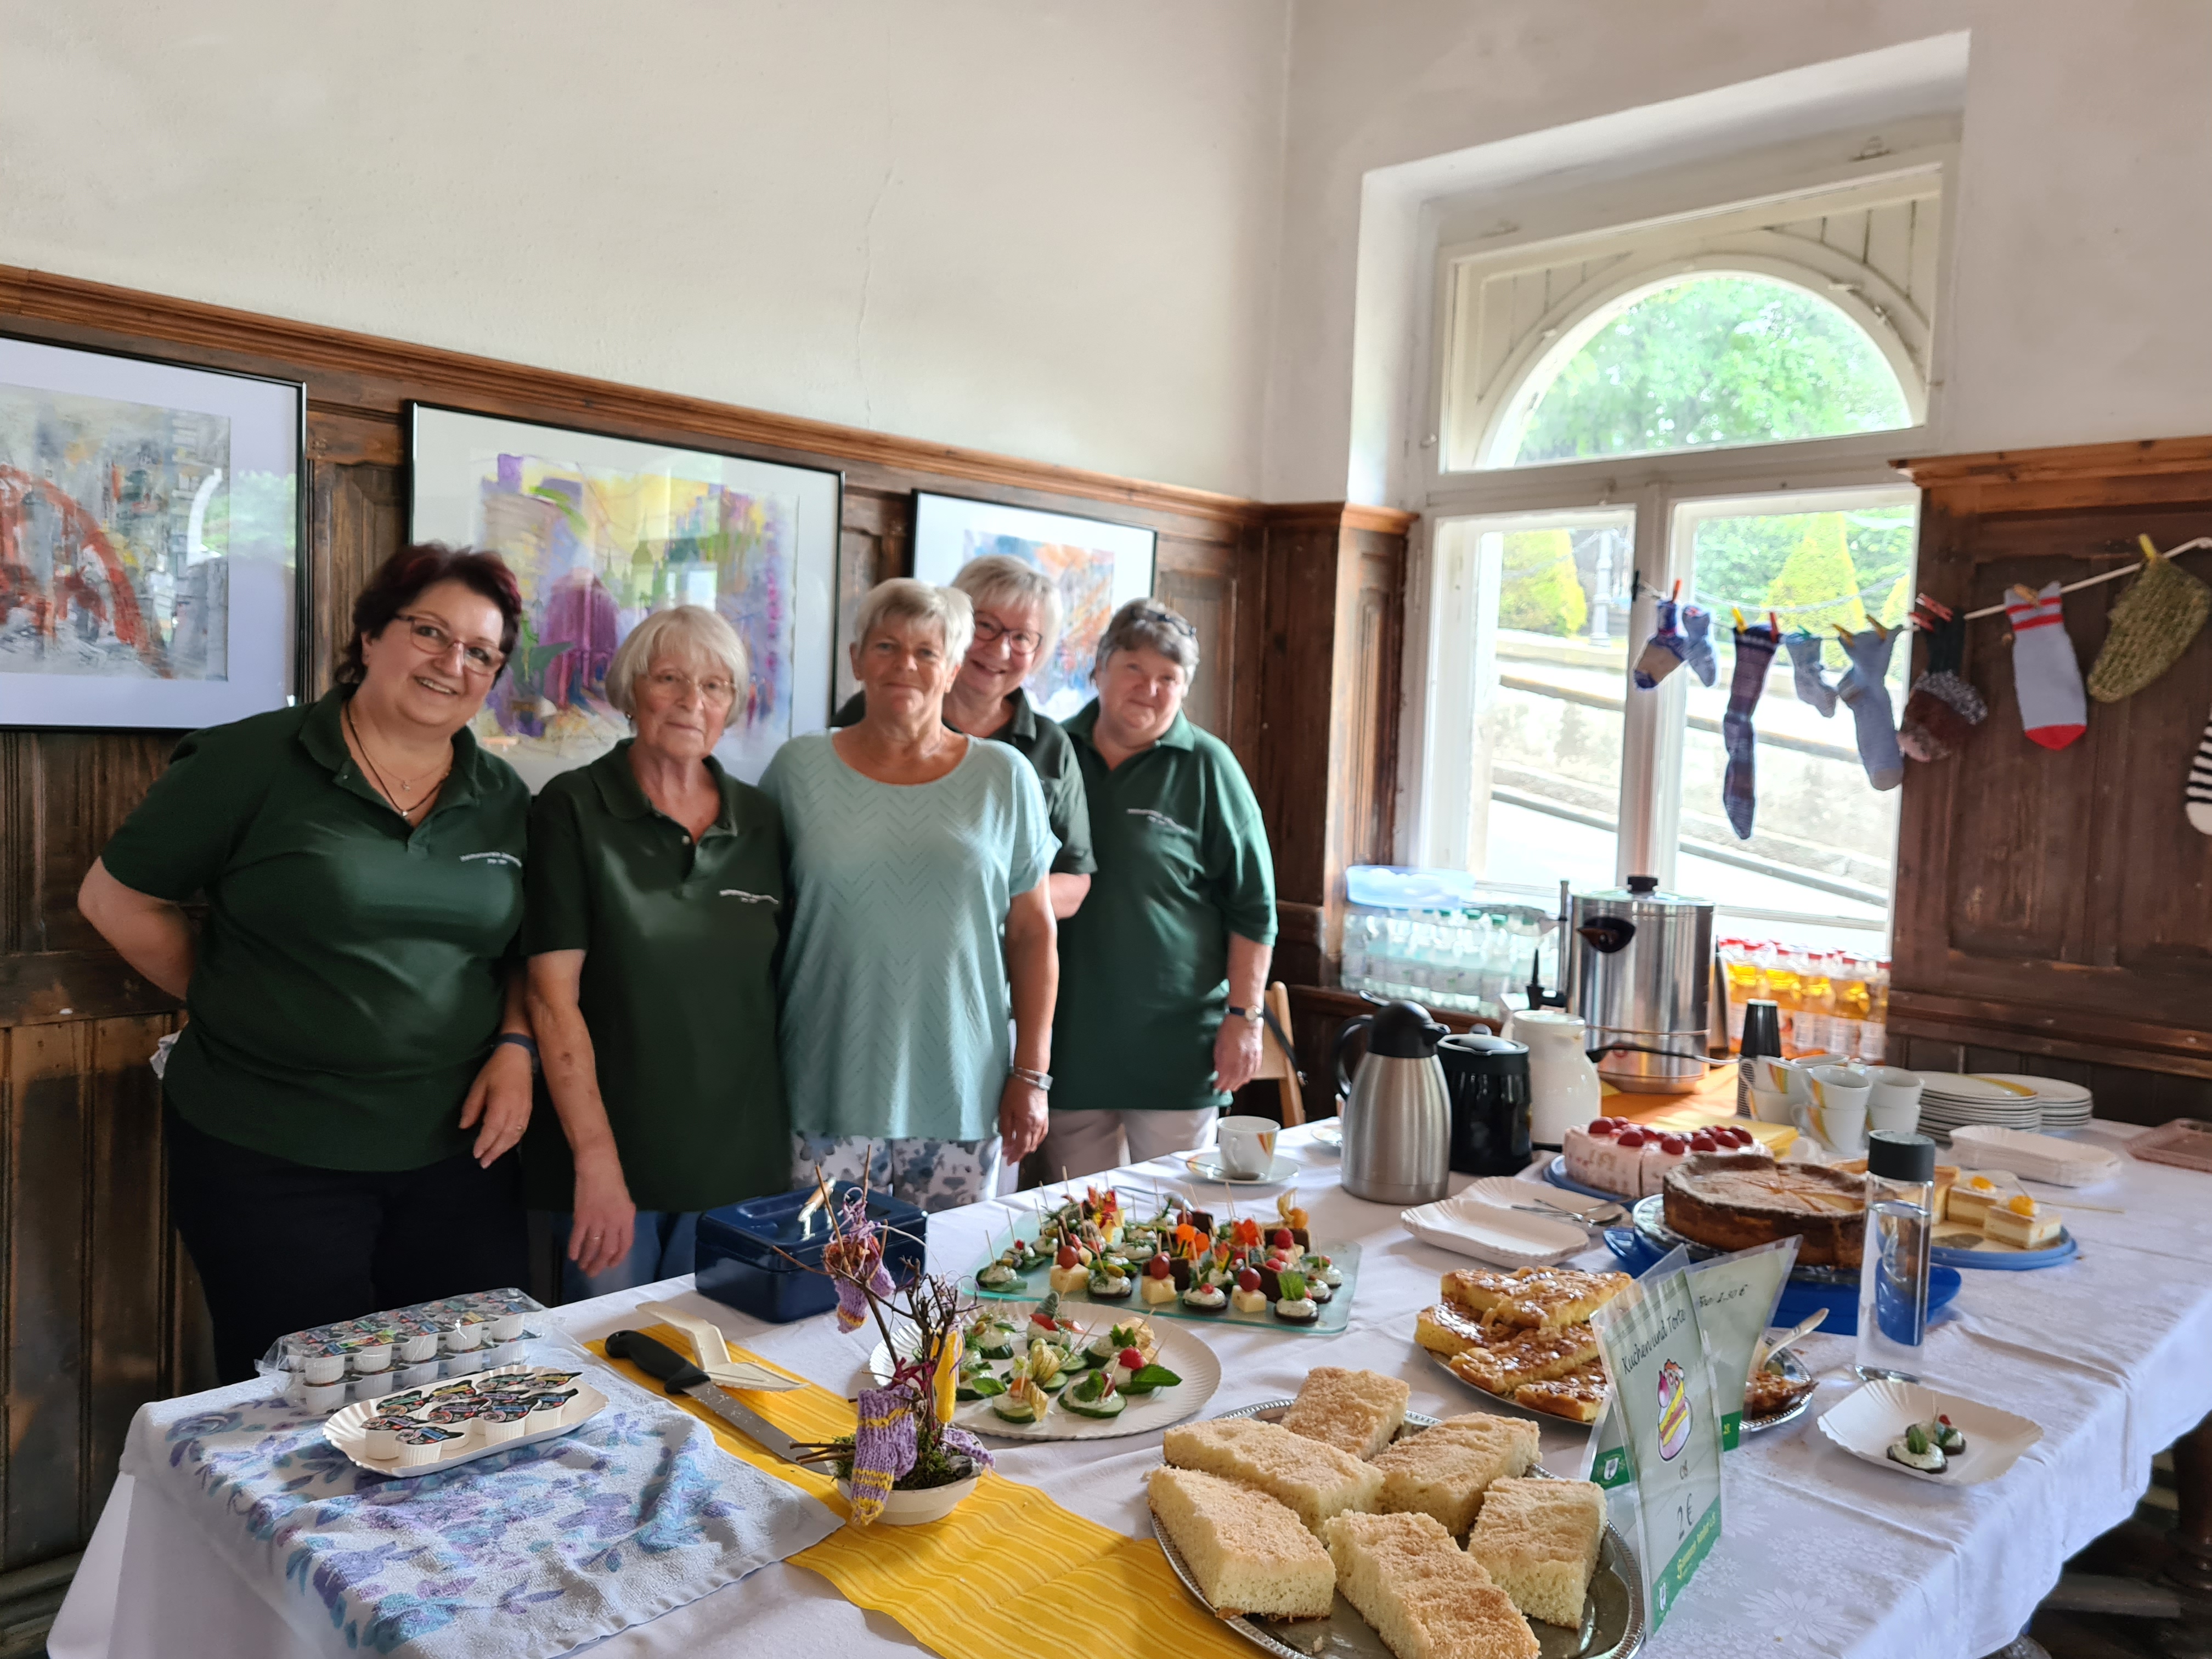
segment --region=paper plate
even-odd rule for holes
[[[1089,1440],[1121,1437],[1163,1430],[1203,1407],[1218,1387],[1221,1373],[1218,1360],[1209,1346],[1185,1329],[1148,1319],[1158,1340],[1157,1359],[1183,1381],[1142,1399],[1133,1396],[1119,1417],[1093,1419],[1060,1409],[1056,1401],[1040,1422],[1012,1424],[995,1415],[988,1400],[956,1403],[953,1423],[976,1433],[1005,1439],[1042,1440]],[[893,1371],[887,1348],[879,1340],[870,1355],[869,1371],[879,1387],[888,1382]],[[1005,1311],[1019,1326],[1035,1304],[991,1304],[990,1312]],[[909,1346],[914,1334],[910,1326],[898,1330],[903,1346]],[[1005,1362],[993,1362],[994,1368],[1003,1370]]]
[[[395,1458],[374,1457],[367,1454],[364,1423],[378,1414],[383,1401],[398,1394],[421,1390],[395,1390],[379,1398],[354,1403],[334,1413],[325,1425],[325,1439],[360,1468],[379,1475],[402,1480],[438,1473],[488,1456],[520,1450],[575,1431],[606,1407],[607,1398],[580,1376],[569,1385],[575,1392],[559,1425],[499,1443],[485,1443],[472,1422],[440,1459],[428,1462],[403,1465]],[[471,1380],[480,1381],[512,1372],[548,1370],[550,1366],[529,1363],[475,1374]]]
[[[1492,1203],[1470,1189],[1453,1197],[1401,1211],[1400,1219],[1409,1233],[1426,1243],[1494,1265],[1509,1267],[1551,1265],[1589,1249],[1591,1242],[1585,1227],[1573,1221],[1537,1215]]]
[[[1534,1182],[1516,1176],[1493,1176],[1482,1177],[1470,1183],[1462,1193],[1476,1194],[1488,1203],[1510,1207],[1516,1205],[1556,1207],[1559,1211],[1592,1216],[1624,1208],[1622,1201],[1565,1188],[1548,1190],[1549,1182]]]
[[[1881,1380],[1866,1383],[1817,1419],[1822,1433],[1850,1454],[1907,1478],[1931,1484],[1965,1486],[1996,1480],[2042,1437],[2042,1428],[2029,1419],[1917,1384]],[[1912,1424],[1929,1420],[1947,1414],[1967,1440],[1967,1450],[1953,1458],[1942,1474],[1915,1470],[1888,1457],[1886,1450]]]
[[[1644,1644],[1645,1621],[1638,1566],[1628,1541],[1608,1522],[1585,1601],[1582,1628],[1573,1631],[1529,1620],[1542,1659],[1630,1659]],[[1170,1538],[1154,1516],[1153,1531],[1165,1558],[1190,1595],[1244,1640],[1279,1659],[1392,1659],[1391,1650],[1340,1592],[1328,1619],[1280,1623],[1218,1612],[1206,1600]],[[1294,1402],[1281,1398],[1220,1415],[1278,1420]],[[1435,1426],[1437,1419],[1408,1411],[1399,1438]],[[1529,1469],[1529,1478],[1555,1478],[1539,1465]]]

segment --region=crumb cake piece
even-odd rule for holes
[[[1288,1506],[1315,1533],[1328,1518],[1345,1510],[1372,1510],[1379,1500],[1382,1480],[1381,1471],[1336,1448],[1294,1433],[1279,1425],[1254,1419],[1218,1419],[1169,1428],[1163,1439],[1164,1461],[1178,1468],[1193,1468],[1257,1487]]]
[[[1483,1332],[1479,1318],[1447,1302],[1425,1309],[1417,1316],[1416,1341],[1422,1348],[1448,1358],[1482,1344]]]
[[[1541,1650],[1526,1620],[1478,1561],[1460,1549],[1441,1523],[1424,1513],[1376,1516],[1346,1514],[1328,1521],[1322,1534],[1336,1570],[1337,1586],[1399,1659],[1536,1659]]]
[[[1292,1406],[1280,1420],[1282,1427],[1362,1459],[1370,1457],[1389,1444],[1403,1422],[1411,1389],[1404,1381],[1367,1370],[1325,1366],[1310,1371]]]
[[[1332,1607],[1335,1588],[1334,1563],[1326,1550],[1291,1510],[1262,1491],[1196,1470],[1162,1467],[1152,1470],[1148,1481],[1148,1504],[1216,1613],[1288,1619],[1325,1618]]]
[[[1441,1292],[1445,1301],[1473,1312],[1486,1322],[1536,1328],[1550,1328],[1583,1322],[1632,1282],[1627,1273],[1586,1272],[1570,1269],[1523,1267],[1509,1272],[1480,1269],[1453,1270],[1443,1275]]]
[[[1458,1376],[1490,1393],[1508,1397],[1522,1384],[1547,1382],[1565,1376],[1599,1358],[1597,1338],[1590,1325],[1580,1324],[1555,1329],[1533,1330],[1506,1327],[1484,1327],[1480,1340],[1448,1358],[1447,1364]]]
[[[1536,1479],[1510,1479],[1493,1484],[1468,1547],[1523,1614],[1568,1628],[1579,1628],[1589,1583],[1597,1560],[1607,1513],[1603,1490],[1591,1482]]]
[[[1522,1383],[1516,1387],[1512,1396],[1516,1403],[1526,1408],[1579,1423],[1594,1423],[1608,1397],[1609,1385],[1601,1361],[1594,1360],[1553,1380]]]
[[[1501,1479],[1524,1475],[1540,1455],[1540,1431],[1534,1423],[1474,1412],[1447,1419],[1389,1446],[1372,1461],[1383,1477],[1379,1508],[1383,1513],[1420,1513],[1435,1518],[1455,1538],[1465,1534],[1474,1521],[1489,1486]]]

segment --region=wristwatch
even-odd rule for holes
[[[1030,1085],[1042,1092],[1049,1093],[1053,1085],[1053,1079],[1049,1073],[1022,1066],[1015,1066],[1009,1068],[1011,1076]]]
[[[1256,1008],[1248,1008],[1231,1005],[1227,1006],[1225,1012],[1228,1015],[1243,1019],[1255,1025],[1260,1024],[1265,1018],[1263,1010]]]

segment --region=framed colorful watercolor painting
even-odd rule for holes
[[[1097,646],[1115,608],[1152,590],[1156,532],[1139,527],[926,493],[916,494],[914,574],[922,580],[946,585],[969,560],[991,554],[1009,555],[1054,574],[1060,588],[1064,620],[1060,639],[1033,674],[1026,688],[1041,712],[1061,720],[1080,709],[1091,698],[1091,672]]]
[[[842,479],[839,474],[417,404],[412,406],[410,538],[495,550],[514,568],[526,600],[522,629],[511,663],[477,719],[478,738],[512,763],[534,791],[553,775],[593,760],[629,733],[628,721],[606,698],[605,673],[617,646],[650,611],[690,603],[714,608],[734,626],[751,655],[752,677],[716,753],[732,775],[753,782],[787,738],[828,725]]]
[[[300,684],[305,393],[300,384],[11,338],[0,338],[0,726],[195,729],[287,706]]]

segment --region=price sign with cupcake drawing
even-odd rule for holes
[[[1722,1420],[1701,1330],[1686,1253],[1678,1249],[1628,1289],[1592,1315],[1590,1322],[1613,1387],[1605,1420],[1593,1439],[1591,1478],[1607,1489],[1614,1524],[1635,1537],[1648,1616],[1656,1631],[1721,1534]]]

